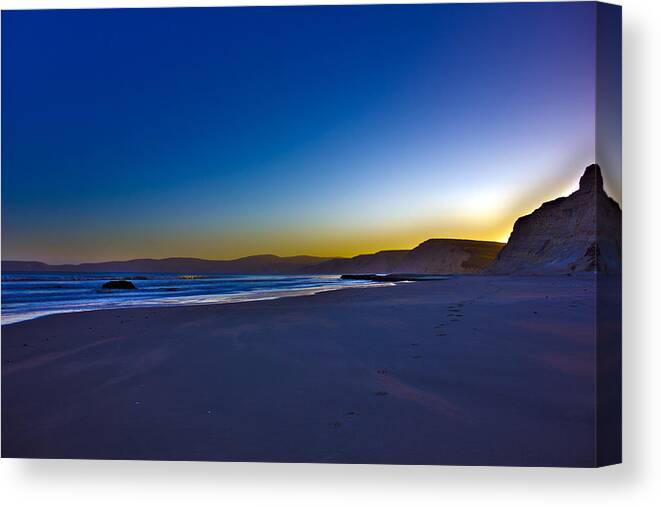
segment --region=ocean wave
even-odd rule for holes
[[[25,304],[14,308],[5,308],[3,302],[2,325],[10,324],[45,316],[56,314],[115,309],[174,306],[184,306],[214,304],[226,304],[244,302],[271,300],[287,297],[304,296],[348,288],[360,288],[388,286],[395,285],[390,282],[382,283],[368,282],[366,283],[342,283],[319,285],[313,287],[277,288],[266,290],[219,294],[202,294],[179,296],[166,296],[143,298],[125,298],[121,299],[109,298],[101,298],[94,300],[50,303],[37,307]]]
[[[152,274],[147,275],[132,273],[56,274],[49,273],[29,274],[24,273],[15,277],[2,277],[2,323],[6,324],[49,314],[131,307],[208,304],[271,299],[293,295],[313,294],[318,292],[365,285],[378,285],[373,282],[342,280],[336,275],[317,276],[307,275],[212,275],[200,274],[182,279],[177,274]],[[110,291],[101,289],[104,281],[123,279],[136,280],[136,290],[126,291]]]

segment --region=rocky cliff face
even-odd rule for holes
[[[412,250],[385,251],[366,255],[361,255],[348,259],[336,259],[307,268],[306,272],[322,274],[364,274],[387,273],[448,274],[477,273],[482,271],[493,262],[500,250],[505,245],[496,242],[448,239],[431,239],[424,242]]]
[[[489,271],[493,273],[546,274],[594,271],[621,272],[621,210],[618,204],[605,193],[599,165],[588,166],[580,180],[579,190],[566,197],[562,197],[546,203],[532,213],[517,220],[507,245],[502,249]]]
[[[495,242],[449,239],[431,239],[424,242],[409,252],[397,269],[395,273],[446,274],[480,273],[491,264],[504,246],[502,243]]]

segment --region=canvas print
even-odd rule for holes
[[[2,430],[3,458],[36,458],[593,467],[621,462],[621,8],[601,2],[224,8],[22,10],[2,11]]]

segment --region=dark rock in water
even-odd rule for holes
[[[599,166],[594,164],[587,167],[579,182],[579,190],[566,197],[562,197],[546,203],[532,213],[517,220],[507,245],[502,249],[489,271],[501,274],[559,274],[577,272],[621,272],[621,209],[617,202],[608,196],[603,189],[603,180]]]
[[[146,280],[150,279],[146,276],[138,275],[139,276],[134,276],[124,277],[123,280]]]
[[[135,290],[136,286],[132,282],[128,280],[114,280],[104,283],[102,286],[103,289],[128,290]]]
[[[385,275],[369,274],[347,274],[341,275],[341,279],[350,280],[359,280],[383,282],[421,281],[430,281],[445,280],[449,278],[448,276],[417,274],[389,274]]]

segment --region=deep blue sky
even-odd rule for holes
[[[516,217],[535,208],[541,200],[565,193],[576,183],[582,169],[595,159],[595,5],[591,3],[272,8],[136,9],[2,12],[2,253],[4,259],[37,259],[51,262],[174,256],[225,258],[257,253],[347,255],[387,248],[408,248],[430,237],[506,238]],[[619,197],[616,171],[609,189]],[[619,158],[619,143],[610,154]]]

